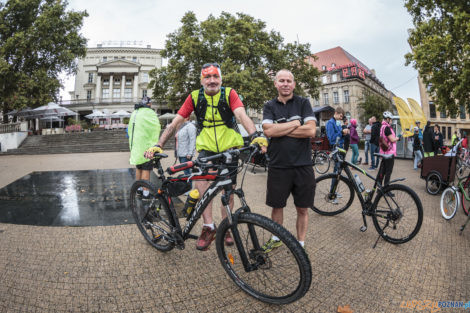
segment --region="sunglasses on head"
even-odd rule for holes
[[[202,68],[203,69],[213,66],[218,67],[216,68],[220,68],[220,65],[217,63],[207,63],[203,65]]]

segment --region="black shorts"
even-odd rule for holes
[[[137,169],[142,170],[152,171],[153,170],[153,166],[152,161],[148,161],[148,162],[137,165],[136,166]]]
[[[304,167],[286,168],[268,168],[268,174],[267,185],[266,204],[273,208],[285,208],[288,197],[292,192],[295,206],[302,208],[309,208],[313,207],[315,192],[315,175],[312,166],[302,166]]]
[[[239,157],[237,156],[233,156],[232,161],[231,163],[227,164],[227,167],[230,173],[230,177],[232,181],[232,182],[235,186],[237,181],[238,167],[238,163]],[[205,150],[201,150],[198,155],[198,158],[202,158],[212,156],[219,153]],[[217,160],[214,162],[221,163],[221,161]]]

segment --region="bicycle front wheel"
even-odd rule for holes
[[[452,187],[447,187],[444,191],[441,196],[440,207],[441,213],[443,217],[447,220],[448,220],[452,219],[455,215],[457,211],[459,204],[459,198],[458,191]]]
[[[157,188],[151,183],[145,180],[139,180],[134,183],[131,188],[130,203],[132,213],[138,228],[148,243],[158,250],[163,251],[168,251],[174,248],[174,241],[171,235],[172,229],[175,226],[173,220],[171,212],[165,200],[157,194]],[[147,197],[146,193],[147,189],[149,193]]]
[[[337,174],[331,173],[332,174],[323,175],[316,179],[315,197],[313,209],[316,212],[322,215],[326,215],[330,216],[338,214],[349,208],[353,202],[355,193],[352,184],[347,177],[341,176],[337,182],[336,186],[332,186],[333,180],[337,178]]]
[[[379,234],[387,241],[394,244],[399,244],[404,243],[414,238],[419,231],[423,220],[423,210],[421,201],[415,192],[407,186],[395,184],[386,186],[383,191],[379,191],[373,205],[373,212],[372,217],[374,225]]]
[[[247,269],[242,262],[237,245],[225,246],[224,241],[225,235],[231,229],[228,220],[224,219],[218,228],[216,236],[216,246],[219,259],[226,272],[235,283],[244,291],[253,297],[261,301],[274,304],[285,304],[293,302],[304,296],[310,287],[312,275],[310,262],[306,253],[293,235],[280,225],[261,215],[250,213],[239,213],[236,228],[240,236],[240,247],[246,254],[248,260]],[[266,245],[274,235],[280,239],[273,245]]]
[[[470,198],[470,178],[466,178],[468,179],[465,181],[463,188],[464,187],[461,197],[462,204],[462,208],[464,212],[467,216],[469,215],[470,207],[470,200],[467,200],[467,198],[465,196],[466,193],[468,198],[469,196]]]

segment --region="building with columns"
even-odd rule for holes
[[[74,90],[70,92],[71,100],[60,102],[66,107],[77,112],[82,116],[89,114],[94,109],[102,110],[107,109],[111,112],[121,110],[132,111],[135,104],[144,96],[151,96],[151,92],[148,88],[150,70],[163,66],[160,54],[160,49],[155,49],[150,46],[142,47],[129,45],[124,46],[114,43],[114,46],[105,46],[100,44],[95,48],[88,48],[85,57],[78,60],[78,70],[75,79]],[[126,44],[126,42],[120,42],[121,45]]]
[[[369,68],[364,64],[341,47],[337,47],[319,52],[313,54],[319,59],[310,58],[308,61],[318,69],[322,73],[321,78],[322,84],[320,88],[319,97],[315,99],[311,99],[314,111],[321,110],[321,107],[326,107],[330,106],[334,108],[340,106],[345,110],[347,118],[354,118],[359,120],[359,115],[358,104],[364,99],[364,95],[369,92],[379,95],[385,99],[392,101],[393,94],[385,88],[384,84],[377,78],[374,70]],[[323,114],[319,123],[322,127],[333,114],[330,109],[329,114]],[[361,130],[366,125],[360,125],[357,130]]]

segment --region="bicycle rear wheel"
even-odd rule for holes
[[[261,215],[250,213],[239,213],[237,227],[241,241],[241,247],[246,253],[251,270],[246,271],[236,245],[228,246],[224,245],[225,234],[231,229],[228,220],[224,219],[218,228],[216,236],[216,246],[219,259],[230,278],[244,291],[253,297],[261,301],[274,304],[286,304],[297,300],[304,296],[310,287],[312,275],[310,262],[307,255],[293,235],[280,225]],[[273,235],[277,236],[281,242],[277,247],[267,252],[261,248]],[[257,245],[252,241],[257,239]]]
[[[322,215],[327,215],[329,216],[338,214],[349,208],[353,202],[355,193],[351,182],[345,176],[341,176],[337,183],[337,185],[333,193],[331,187],[333,179],[337,177],[337,174],[331,173],[332,174],[323,175],[316,179],[315,196],[314,206],[311,209]]]
[[[378,233],[387,241],[394,244],[399,244],[404,243],[412,239],[419,232],[423,218],[423,213],[422,204],[416,193],[408,187],[403,185],[395,184],[386,186],[383,190],[383,193],[379,191],[373,205],[373,212],[372,217],[374,225]]]
[[[457,211],[459,204],[459,195],[457,190],[452,187],[447,187],[443,192],[441,196],[440,204],[440,208],[442,216],[447,220],[448,220],[452,219],[455,215]]]
[[[324,174],[327,172],[328,172],[330,165],[330,158],[329,158],[327,153],[323,152],[318,152],[320,153],[317,153],[314,159],[314,166],[316,171],[320,174]]]
[[[171,229],[175,226],[173,220],[171,212],[165,200],[157,194],[157,188],[150,182],[143,180],[139,180],[134,183],[131,188],[130,203],[132,213],[138,228],[148,243],[158,250],[163,251],[168,251],[174,248],[174,241],[171,235]],[[142,193],[142,190],[149,190],[149,195],[145,197]]]

